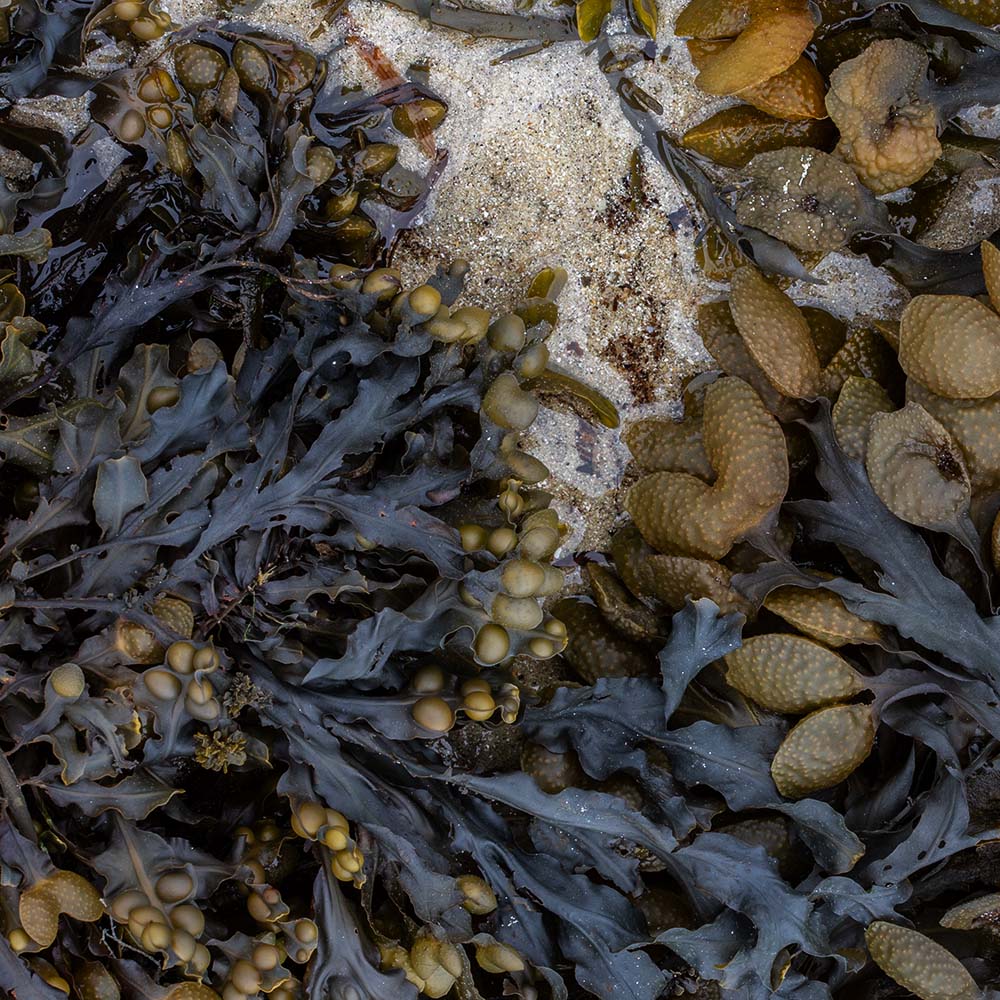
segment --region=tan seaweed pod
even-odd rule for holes
[[[1000,250],[987,240],[981,244],[981,250],[983,265],[983,273],[990,299],[994,309],[1000,311]]]
[[[828,117],[824,99],[825,89],[823,79],[815,65],[806,56],[800,56],[789,68],[757,85],[739,93],[738,97],[760,110],[786,121],[801,121]]]
[[[846,644],[861,643],[878,643],[881,639],[881,632],[877,623],[868,621],[848,610],[838,595],[824,588],[808,589],[796,587],[782,587],[769,594],[764,603],[765,607],[782,618],[799,631],[831,647],[839,647]]]
[[[55,939],[58,929],[58,920],[61,911],[59,905],[46,884],[42,882],[21,894],[18,904],[20,921],[26,933],[43,948],[48,947]]]
[[[586,565],[585,571],[594,600],[605,619],[624,636],[635,641],[643,641],[660,636],[662,632],[662,623],[660,617],[635,596],[618,576],[606,567],[596,563]]]
[[[970,974],[953,954],[919,931],[882,921],[875,921],[866,928],[865,938],[869,953],[878,966],[898,984],[923,1000],[979,1000],[981,992]]]
[[[643,471],[682,471],[703,479],[709,479],[714,475],[703,446],[700,421],[693,417],[687,417],[682,421],[675,421],[665,417],[650,417],[637,420],[626,428],[622,436],[624,442]]]
[[[716,561],[685,556],[655,555],[644,559],[642,578],[644,593],[661,601],[672,610],[680,610],[689,596],[693,599],[707,598],[713,601],[723,613],[746,612],[749,604],[731,585],[732,572]]]
[[[19,918],[24,929],[32,939],[44,948],[52,944],[57,934],[59,914],[64,913],[77,920],[92,922],[100,919],[104,912],[99,893],[86,879],[72,872],[60,870],[39,882],[20,895],[19,904]]]
[[[755,818],[740,820],[722,827],[720,831],[750,845],[763,847],[768,854],[776,858],[790,853],[791,846],[788,821],[783,816],[765,815]]]
[[[714,488],[684,473],[656,473],[641,480],[630,490],[625,504],[647,542],[662,552],[716,558],[722,557],[736,539],[757,525],[782,498],[787,487],[788,467],[783,434],[750,386],[735,378],[720,379],[706,389],[703,431],[706,450],[719,478]]]
[[[984,398],[1000,392],[1000,316],[975,299],[956,295],[920,295],[911,300],[903,311],[900,328],[899,361],[904,371],[934,393],[951,398]]]
[[[770,382],[750,353],[734,321],[728,301],[719,301],[701,304],[697,309],[696,329],[706,349],[724,373],[742,379],[753,387],[768,410],[781,418],[791,415],[794,405],[783,396]]]
[[[723,378],[710,385],[705,393],[703,438],[709,459],[718,476],[714,488],[685,473],[659,472],[643,478],[630,489],[624,504],[646,541],[662,553],[719,559],[728,552],[736,540],[754,528],[783,498],[788,485],[788,460],[783,432],[750,386],[738,379]]]
[[[778,862],[779,870],[788,881],[792,881],[792,873],[801,868],[803,858],[798,845],[791,836],[791,824],[784,816],[764,814],[750,819],[740,820],[720,828],[719,832],[724,833],[752,846],[760,846]]]
[[[73,977],[74,986],[79,996],[79,1000],[120,1000],[121,994],[117,983],[111,975],[100,962],[92,961],[77,967],[74,972]]]
[[[832,363],[838,353],[846,347],[848,335],[848,325],[844,320],[820,307],[810,306],[801,306],[800,310],[807,321],[820,364],[824,367]]]
[[[721,558],[732,545],[728,524],[718,518],[712,488],[701,480],[684,473],[658,472],[648,475],[632,486],[626,497],[625,506],[647,542],[660,552]]]
[[[193,634],[195,621],[193,611],[187,602],[167,595],[162,595],[153,602],[150,608],[152,615],[166,627],[185,638],[190,638]]]
[[[580,784],[586,779],[575,752],[561,753],[550,751],[541,744],[526,743],[522,751],[520,760],[522,772],[531,776],[541,790],[549,794],[556,794],[569,787]]]
[[[758,14],[751,9],[751,21],[731,45],[711,60],[696,78],[696,85],[708,93],[721,96],[736,94],[760,84],[786,70],[798,60],[811,40],[814,30],[812,16],[804,6],[798,9],[789,8],[764,10]]]
[[[187,982],[176,986],[167,994],[165,1000],[219,1000],[219,996],[214,990],[201,983]]]
[[[716,491],[730,492],[737,502],[737,517],[744,522],[741,534],[755,525],[783,499],[788,487],[788,464],[786,440],[780,425],[766,409],[757,393],[739,378],[718,379],[706,390],[703,435],[706,451],[717,474]]]
[[[804,712],[846,700],[865,688],[863,679],[843,657],[818,643],[804,637],[778,633],[772,633],[752,637],[744,641],[743,645],[724,657],[727,682],[739,692],[763,707],[775,712],[794,713]]]
[[[801,312],[788,296],[765,279],[756,268],[747,266],[737,270],[733,276],[730,306],[734,320],[753,358],[760,366],[771,383],[784,394],[791,397],[805,398],[817,396],[820,386],[820,365],[808,323]]]
[[[985,926],[995,926],[997,921],[1000,917],[1000,892],[994,892],[974,899],[965,901],[950,908],[940,919],[941,926],[951,929],[970,930]]]
[[[751,106],[780,119],[793,122],[828,117],[824,100],[825,86],[822,78],[815,66],[807,57],[801,55],[789,68],[757,85],[740,92],[737,96]],[[711,41],[693,39],[686,44],[693,63],[699,71],[708,65],[712,58],[724,52],[731,43],[725,40]]]
[[[895,352],[873,327],[866,325],[852,329],[823,371],[823,392],[831,398],[835,396],[849,377],[871,378],[878,383],[891,379],[896,365]]]
[[[876,414],[893,412],[894,405],[882,386],[872,379],[850,376],[845,380],[832,411],[833,425],[838,442],[845,453],[855,460],[864,461],[867,449],[871,418]]]
[[[839,705],[820,709],[805,717],[790,730],[776,753],[771,766],[771,774],[780,793],[787,798],[800,798],[837,784],[849,776],[868,756],[873,746],[875,729],[871,708],[866,705]]]
[[[705,39],[718,39],[729,38],[737,35],[746,28],[750,21],[750,0],[691,0],[679,14],[675,22],[675,34],[680,37],[693,37]]]
[[[887,414],[877,414],[872,418],[865,465],[869,479],[877,495],[893,514],[909,523],[935,530],[947,529],[967,514],[971,497],[971,486],[960,450],[945,428],[918,404],[908,403],[903,409]]]
[[[936,419],[940,422],[954,439],[963,454],[974,491],[979,492],[994,489],[1000,484],[1000,395],[981,399],[950,399],[936,395],[911,379],[907,385],[907,400],[920,404]]]

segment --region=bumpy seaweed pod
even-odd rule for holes
[[[864,689],[864,681],[849,663],[836,653],[803,637],[775,633],[748,638],[740,648],[724,657],[727,682],[746,696],[772,711],[787,713],[805,712],[851,698]]]
[[[891,413],[894,408],[892,401],[881,385],[874,380],[852,376],[844,381],[832,411],[833,422],[838,442],[847,455],[863,462],[866,454],[871,420],[877,413]]]
[[[97,888],[81,876],[71,871],[56,870],[37,879],[20,893],[17,905],[21,928],[10,932],[9,940],[17,952],[28,952],[47,948],[55,941],[61,914],[78,921],[91,922],[99,920],[105,913]]]
[[[940,919],[941,926],[951,929],[968,930],[984,929],[995,935],[1000,928],[997,923],[1000,916],[1000,893],[989,893],[957,904],[949,909]]]
[[[215,88],[220,83],[227,68],[226,60],[220,52],[206,45],[195,43],[186,43],[174,49],[174,63],[179,80],[188,91],[197,94],[204,90]]]
[[[984,278],[992,305],[996,309],[1000,308],[1000,250],[990,242],[984,241],[981,245],[981,252],[983,263],[983,270]]]
[[[637,641],[647,641],[655,639],[661,632],[659,617],[644,603],[636,598],[610,569],[597,563],[587,565],[587,577],[596,603],[604,617],[622,634]]]
[[[939,125],[937,111],[925,96],[929,57],[919,45],[900,39],[874,41],[861,55],[842,64],[831,74],[826,103],[831,118],[841,133],[838,151],[873,192],[884,193],[912,184],[927,173],[941,154],[941,145],[937,135]]]
[[[665,471],[682,471],[706,480],[712,477],[713,471],[704,449],[701,430],[702,412],[701,400],[690,398],[685,402],[685,416],[682,422],[663,417],[649,417],[640,419],[627,426],[622,435],[623,440],[639,466],[644,472]]]
[[[816,396],[820,387],[820,364],[808,322],[788,296],[768,281],[754,267],[742,267],[733,275],[730,308],[735,322],[752,357],[775,387],[787,396],[806,398]]]
[[[888,414],[878,413],[872,417],[866,457],[866,468],[873,487],[887,507],[904,520],[935,530],[947,530],[963,537],[975,536],[968,518],[972,487],[960,450],[944,427],[916,403],[908,403],[904,409]]]
[[[779,869],[789,881],[793,881],[795,874],[801,872],[803,859],[797,847],[793,828],[785,818],[780,816],[765,814],[755,818],[740,820],[727,824],[721,828],[728,835],[736,838],[749,845],[763,847],[771,857],[778,862]]]
[[[951,295],[920,295],[911,300],[903,311],[899,336],[899,361],[904,371],[934,393],[949,398],[985,398],[1000,392],[1000,319],[988,306],[970,297]]]
[[[725,374],[739,378],[751,385],[760,397],[767,410],[782,420],[794,418],[798,412],[796,404],[777,390],[751,354],[735,322],[729,301],[723,300],[700,304],[697,313],[696,326],[703,343],[719,367]]]
[[[691,0],[679,14],[675,22],[675,31],[679,37],[691,36],[701,39],[726,39],[739,35],[749,24],[751,14],[749,0]]]
[[[569,787],[582,785],[586,777],[574,752],[564,753],[551,752],[539,744],[527,744],[521,753],[520,764],[522,770],[533,778],[540,789],[549,794],[556,794]]]
[[[780,792],[788,798],[799,798],[840,783],[852,773],[870,754],[874,741],[875,729],[871,707],[863,705],[837,705],[820,709],[805,717],[792,728],[777,751],[771,765],[772,776]]]
[[[866,928],[865,939],[869,952],[876,963],[895,981],[923,1000],[977,1000],[982,994],[975,981],[958,959],[943,947],[918,931],[883,921],[875,921]]]
[[[788,485],[788,464],[784,435],[752,389],[738,378],[722,378],[706,389],[703,429],[705,450],[717,475],[713,486],[687,473],[658,472],[643,478],[629,491],[625,506],[647,541],[659,552],[717,559],[726,554],[736,540],[758,526],[783,498]]]
[[[613,535],[611,551],[619,575],[631,593],[641,598],[653,598],[663,603],[670,610],[680,610],[689,598],[709,597],[725,613],[736,611],[746,613],[749,609],[747,601],[731,584],[732,573],[729,568],[713,560],[658,554],[645,543],[635,524],[628,524]]]
[[[797,121],[827,118],[824,100],[825,88],[822,78],[812,62],[801,55],[790,67],[755,86],[749,87],[739,92],[739,97],[750,105],[766,113],[787,121]],[[707,67],[715,57],[725,52],[731,43],[725,40],[714,41],[692,40],[686,44],[696,69],[701,70]]]
[[[568,638],[563,654],[576,673],[588,683],[593,683],[600,677],[640,676],[651,671],[653,661],[649,651],[645,646],[617,630],[593,603],[583,599],[565,598],[553,605],[553,613],[567,626]]]
[[[670,610],[680,610],[689,598],[708,598],[718,605],[721,611],[726,614],[736,612],[747,614],[750,610],[748,602],[731,583],[733,572],[727,567],[715,561],[684,556],[657,555],[650,557],[644,577],[644,593],[659,600]]]
[[[880,627],[847,609],[839,596],[824,588],[806,589],[795,587],[781,587],[769,593],[764,602],[765,607],[782,618],[797,630],[817,640],[827,646],[834,647],[857,643],[878,643],[882,637]]]
[[[149,630],[126,620],[118,622],[116,644],[119,651],[133,662],[143,664],[161,663],[165,652],[164,647]],[[184,638],[190,638],[193,633],[194,623],[194,615],[189,605],[184,601],[161,594],[150,606],[150,612],[165,629]]]

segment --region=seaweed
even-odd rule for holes
[[[816,281],[791,250],[782,242],[757,229],[739,223],[732,207],[719,193],[717,187],[692,156],[685,151],[667,132],[659,127],[654,116],[662,109],[626,75],[626,67],[622,67],[605,39],[599,39],[596,44],[601,65],[609,84],[618,96],[623,115],[637,132],[643,143],[681,187],[687,192],[724,237],[765,271],[812,282]]]
[[[975,894],[995,887],[998,817],[991,785],[1000,719],[993,576],[982,539],[997,535],[994,469],[956,415],[993,399],[994,316],[982,302],[914,299],[897,329],[857,327],[797,304],[748,265],[734,272],[732,300],[703,307],[699,325],[727,373],[690,384],[685,421],[646,420],[623,434],[642,468],[609,555],[583,554],[586,584],[564,595],[566,529],[544,485],[549,470],[520,446],[541,405],[553,399],[612,429],[619,417],[608,399],[549,363],[564,272],[546,268],[501,316],[462,300],[468,262],[456,261],[408,287],[391,261],[447,160],[428,135],[448,109],[428,86],[393,76],[378,94],[347,91],[310,51],[234,23],[196,25],[165,38],[168,59],[146,63],[137,50],[172,27],[154,7],[125,0],[104,8],[71,6],[48,29],[18,13],[5,93],[93,91],[94,122],[72,139],[3,119],[27,169],[1,191],[0,514],[0,702],[1,988],[18,995],[218,1000],[444,996],[797,998],[893,994],[886,976],[920,996],[969,995],[1000,983],[1000,965]],[[659,125],[660,107],[632,81],[603,29],[609,4],[578,4],[573,20],[422,3],[403,6],[445,27],[540,44],[590,37],[627,120],[717,231],[761,271],[814,282],[792,247],[739,219],[739,194]],[[839,170],[835,202],[866,207],[865,230],[833,225],[828,238],[878,253],[915,289],[977,293],[993,278],[993,245],[943,254],[893,230],[863,190]],[[934,44],[940,106],[991,94],[989,35],[934,7],[907,5],[956,44]],[[744,52],[763,23],[790,28],[781,64],[798,65],[813,18],[797,6],[715,10],[744,44],[702,80],[722,92],[777,68],[748,65]],[[92,82],[75,76],[76,32],[85,46],[105,35],[125,45],[129,63]],[[633,3],[630,31],[651,52],[656,7]],[[802,167],[801,150],[777,158]]]

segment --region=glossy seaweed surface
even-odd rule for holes
[[[0,8],[3,185],[0,189],[0,561],[0,989],[19,1000],[356,1000],[521,998],[971,1000],[996,996],[1000,975],[998,576],[1000,572],[1000,253],[984,232],[957,252],[917,241],[943,216],[921,184],[960,200],[994,168],[992,144],[948,130],[962,105],[992,100],[996,13],[988,3],[820,10],[804,4],[694,0],[677,19],[706,92],[739,99],[725,116],[674,141],[628,72],[654,45],[658,12],[648,0],[628,4],[630,55],[604,31],[612,3],[582,0],[572,18],[412,3],[441,26],[543,45],[591,42],[630,123],[715,227],[701,258],[729,288],[698,311],[698,330],[717,368],[687,384],[683,420],[647,417],[622,432],[635,464],[610,552],[580,554],[581,581],[566,589],[565,529],[543,485],[549,470],[520,445],[545,399],[616,427],[614,407],[549,361],[563,271],[541,271],[511,311],[497,316],[462,299],[463,260],[408,288],[390,263],[397,233],[414,221],[446,158],[433,135],[448,110],[421,75],[393,77],[379,94],[345,91],[313,53],[234,23],[176,28],[154,4],[19,3]],[[848,323],[790,297],[785,280],[846,245],[873,252],[917,291],[896,322]],[[74,137],[19,119],[11,106],[27,94],[92,94],[93,121]],[[82,56],[113,44],[122,60],[97,79],[80,71]]]

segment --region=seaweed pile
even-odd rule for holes
[[[813,282],[811,270],[831,250],[847,249],[869,257],[913,293],[933,292],[972,295],[984,293],[979,244],[1000,229],[997,140],[975,134],[961,113],[993,108],[999,101],[1000,36],[995,29],[1000,19],[994,4],[956,4],[954,12],[931,1],[904,3],[727,3],[720,0],[696,0],[682,10],[675,25],[698,72],[694,83],[708,94],[737,100],[677,137],[661,126],[661,106],[628,72],[652,60],[649,42],[637,44],[634,36],[599,33],[595,44],[608,81],[643,143],[698,205],[709,230],[698,252],[701,265],[713,280],[726,281],[744,258],[767,272]]]
[[[413,4],[450,26],[542,43],[589,36],[640,137],[692,193],[729,248],[715,264],[730,294],[698,308],[698,330],[718,369],[687,384],[683,419],[645,418],[623,432],[637,471],[609,552],[577,556],[586,584],[565,587],[564,528],[543,485],[549,470],[520,445],[543,400],[557,394],[593,420],[615,425],[613,406],[551,365],[547,346],[565,273],[546,268],[503,316],[459,301],[469,264],[458,260],[410,288],[391,264],[397,234],[413,222],[445,160],[432,135],[448,110],[419,71],[373,95],[345,89],[310,51],[231,22],[176,29],[154,4],[19,3],[2,10],[2,149],[0,319],[0,561],[0,987],[20,1000],[357,1000],[412,997],[799,998],[966,1000],[995,996],[1000,979],[1000,686],[995,595],[1000,567],[1000,253],[989,239],[951,250],[920,243],[973,181],[994,167],[992,146],[945,127],[960,106],[992,99],[995,33],[925,0],[897,9],[826,9],[819,29],[805,4],[695,0],[680,17],[705,89],[745,101],[676,143],[658,127],[653,105],[604,31],[611,3],[584,0],[566,20]],[[793,300],[782,283],[834,248],[875,248],[919,291],[896,323],[851,323]],[[73,138],[15,115],[21,96],[92,94],[93,121]],[[656,6],[635,2],[630,37],[652,44]],[[80,67],[85,53],[113,48],[121,61],[96,78]],[[962,5],[990,21],[990,5]]]
[[[513,310],[500,316],[458,301],[469,264],[459,260],[411,288],[384,261],[444,162],[431,134],[447,110],[421,82],[402,80],[374,96],[339,87],[311,52],[231,23],[170,32],[154,8],[123,1],[96,11],[69,3],[51,24],[28,4],[8,12],[4,94],[92,92],[93,122],[73,138],[4,111],[3,257],[0,434],[4,581],[0,590],[1,989],[18,998],[168,997],[174,1000],[441,995],[526,968],[525,951],[542,967],[557,964],[531,884],[549,885],[548,910],[561,910],[568,866],[516,846],[511,821],[484,795],[473,805],[458,784],[492,746],[510,752],[522,688],[500,662],[541,663],[564,648],[567,629],[540,605],[564,583],[551,561],[565,530],[539,483],[549,471],[518,444],[539,410],[534,385],[608,404],[547,367],[563,273],[542,271]],[[100,32],[118,40],[128,64],[89,79],[74,61]],[[424,174],[399,165],[405,142],[428,163]],[[167,34],[151,59],[144,46]]]
[[[642,814],[682,800],[688,825],[668,815],[680,845],[667,857],[641,858],[637,883],[623,883],[643,911],[653,940],[691,968],[671,967],[674,992],[710,996],[979,998],[997,995],[997,846],[1000,827],[996,745],[1000,734],[996,591],[1000,551],[995,362],[1000,358],[998,217],[971,211],[971,191],[987,191],[998,175],[993,142],[966,134],[950,122],[961,107],[995,103],[997,34],[935,4],[819,6],[820,23],[806,4],[692,1],[678,18],[704,91],[740,99],[676,141],[657,125],[658,105],[628,74],[644,57],[597,39],[603,68],[643,141],[697,200],[714,229],[701,253],[713,276],[729,285],[727,298],[700,306],[696,325],[717,369],[688,383],[682,421],[656,417],[634,422],[623,434],[639,472],[609,554],[587,564],[592,593],[563,601],[555,610],[570,628],[565,657],[590,688],[556,691],[548,704],[526,710],[525,729],[549,753],[564,753],[566,781],[577,784],[626,771]],[[843,321],[827,311],[797,304],[784,289],[831,250],[867,251],[916,292],[897,322]],[[993,5],[961,9],[991,26],[1000,19]],[[653,790],[650,766],[669,769],[670,789]]]

